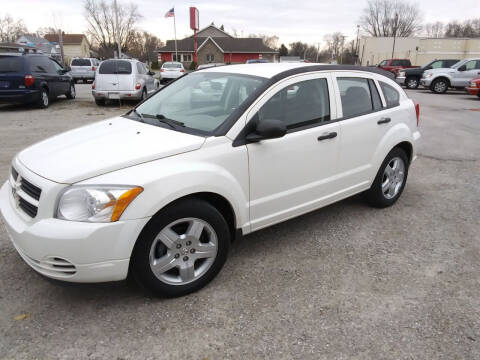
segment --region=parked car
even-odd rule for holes
[[[159,88],[159,81],[152,76],[156,73],[151,71],[141,62],[137,60],[127,59],[112,59],[101,62],[96,72],[95,80],[92,84],[92,94],[97,105],[104,105],[106,100],[143,100],[147,98],[149,94],[153,92]]]
[[[76,94],[74,82],[72,78],[68,73],[68,69],[62,67],[57,61],[42,54],[22,54],[8,55],[0,54],[0,103],[35,103],[41,108],[47,108],[51,100],[59,96],[64,95],[69,99],[74,99]]]
[[[423,67],[400,70],[396,78],[396,82],[400,84],[405,86],[410,89],[416,89],[420,85],[420,81],[424,72],[427,70],[439,68],[449,68],[461,60],[457,59],[436,59],[425,65]]]
[[[467,87],[472,79],[477,78],[480,74],[480,59],[465,59],[448,68],[443,68],[433,69],[425,71],[421,80],[421,85],[436,93],[443,93],[447,92],[448,88],[453,88],[462,89]]]
[[[377,66],[377,67],[389,72],[393,73],[395,77],[396,77],[399,71],[403,69],[413,68],[416,66],[412,66],[410,60],[408,59],[387,59],[380,62]]]
[[[271,62],[265,59],[248,59],[250,60],[246,60],[246,64],[263,63],[267,63]]]
[[[224,66],[227,64],[223,63],[205,63],[207,64],[202,64],[197,67],[197,70],[200,70],[213,67]]]
[[[94,81],[95,77],[95,70],[99,63],[98,59],[92,58],[75,58],[71,60],[70,69],[71,67],[71,74],[75,82],[81,81],[85,82],[90,81]]]
[[[169,81],[176,79],[179,77],[184,75],[185,71],[185,70],[182,63],[180,62],[164,62],[160,70],[160,83],[162,84]]]
[[[471,80],[469,85],[466,89],[469,94],[472,95],[478,95],[476,96],[480,97],[480,77],[476,78]]]
[[[27,264],[44,276],[71,282],[100,282],[121,280],[130,275],[158,296],[181,296],[201,288],[215,277],[225,263],[230,244],[235,238],[303,214],[362,192],[371,205],[382,208],[393,205],[404,191],[410,165],[415,158],[420,135],[418,128],[419,108],[395,81],[382,75],[383,71],[352,66],[289,64],[245,64],[208,69],[188,74],[162,89],[125,115],[79,128],[35,144],[22,151],[13,159],[10,177],[0,190],[0,213],[17,251]],[[222,91],[222,96],[200,96],[201,89]]]

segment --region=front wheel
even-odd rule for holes
[[[447,80],[443,79],[435,79],[431,85],[431,91],[435,92],[433,93],[441,94],[445,93],[448,89],[448,84]]]
[[[75,86],[72,82],[70,85],[70,89],[69,90],[66,94],[67,99],[74,99],[76,97],[76,93]]]
[[[185,199],[168,206],[152,218],[140,235],[133,252],[131,268],[133,275],[139,284],[157,296],[164,297],[173,297],[182,296],[200,289],[210,282],[222,268],[226,260],[230,243],[230,231],[225,219],[217,209],[205,201],[197,199]]]
[[[418,88],[419,84],[419,79],[416,77],[410,76],[412,77],[407,77],[406,82],[406,87],[409,89],[414,89]]]
[[[394,204],[402,194],[407,181],[409,161],[407,156],[404,150],[400,148],[393,148],[386,157],[381,166],[370,189],[365,193],[366,199],[372,206],[380,208],[388,207]]]

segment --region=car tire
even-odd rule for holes
[[[405,187],[408,176],[409,161],[407,155],[403,149],[396,147],[390,151],[382,163],[378,172],[370,189],[364,194],[367,201],[372,207],[383,208],[393,205],[401,195]]]
[[[66,94],[67,99],[75,99],[76,95],[76,91],[74,83],[73,82],[70,84],[70,88],[69,90]]]
[[[142,93],[140,100],[140,102],[141,102],[147,99],[148,96],[146,88],[143,88]]]
[[[95,99],[95,101],[96,105],[100,106],[104,106],[105,104],[105,100],[103,99]]]
[[[408,77],[407,77],[405,81],[405,84],[408,89],[414,89],[418,88],[420,82],[418,77],[412,76]]]
[[[176,202],[163,209],[152,218],[142,231],[133,250],[130,272],[139,285],[157,297],[174,297],[183,296],[200,289],[209,283],[219,272],[227,259],[231,238],[229,228],[225,219],[217,209],[207,202],[199,199],[191,198]]]
[[[480,90],[477,94],[477,95],[480,99]]]
[[[50,101],[48,89],[44,87],[42,87],[40,91],[40,97],[37,103],[39,107],[39,108],[43,109],[48,108],[49,104],[49,99]]]
[[[433,81],[430,88],[434,93],[441,94],[446,93],[448,89],[448,81],[445,79],[441,78]]]

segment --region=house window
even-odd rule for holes
[[[174,53],[172,55],[172,61],[179,62],[181,62],[181,54],[178,54],[178,55]]]
[[[190,54],[183,54],[183,62],[191,62],[192,60],[192,55]]]
[[[215,56],[212,54],[207,54],[206,57],[206,61],[209,62],[214,62],[215,60]]]

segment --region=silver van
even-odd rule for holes
[[[70,72],[75,82],[81,80],[84,82],[93,81],[95,77],[95,71],[99,63],[98,59],[92,58],[73,58],[70,64],[71,70]]]
[[[155,73],[147,69],[146,65],[138,60],[126,59],[110,59],[100,63],[95,75],[95,80],[92,86],[92,94],[97,105],[103,105],[106,100],[144,100],[151,93],[158,89],[160,85],[159,81],[153,77]]]

